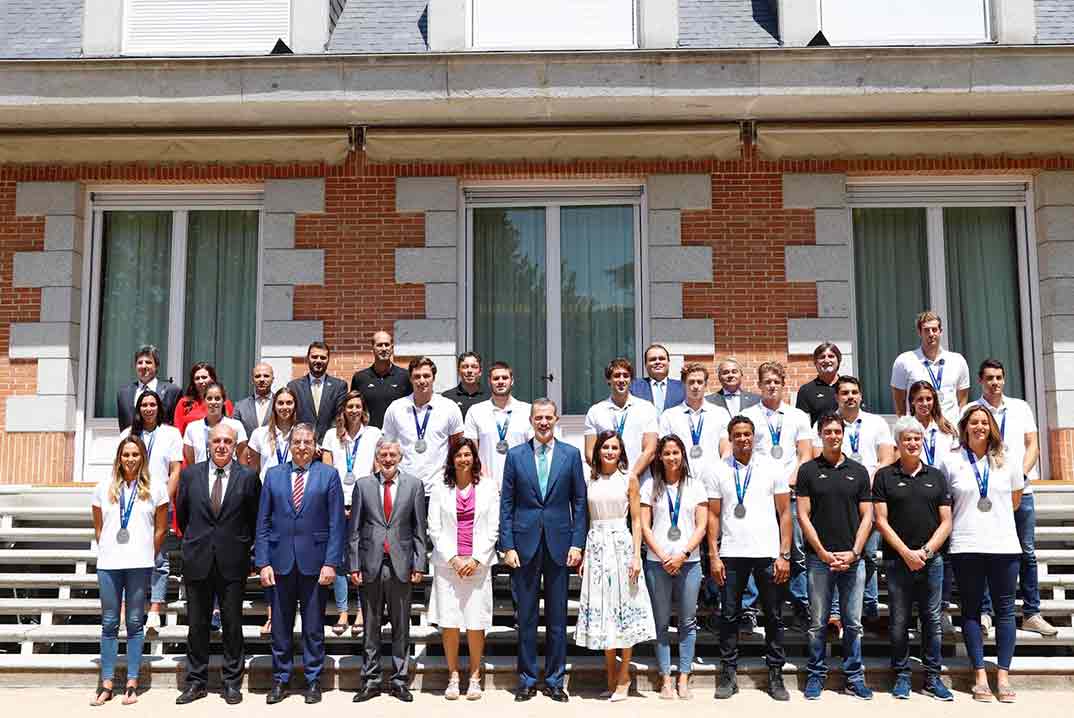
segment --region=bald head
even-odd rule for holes
[[[390,334],[385,331],[378,331],[373,334],[372,338],[374,359],[377,364],[383,367],[392,362],[394,354],[394,349],[393,340]]]
[[[212,463],[220,467],[224,467],[232,461],[237,440],[237,431],[222,420],[211,429],[209,436],[209,447]]]
[[[255,394],[260,397],[266,397],[271,393],[272,385],[274,381],[274,371],[271,365],[265,362],[259,362],[253,367],[252,374],[252,381],[255,390]]]

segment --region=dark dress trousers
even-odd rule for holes
[[[120,432],[132,425],[134,417],[134,401],[140,382],[136,381],[121,386],[117,393],[117,417]],[[172,383],[158,378],[157,382],[156,393],[160,396],[162,404],[162,414],[159,423],[173,424],[176,405],[181,397],[181,389]]]
[[[178,525],[182,533],[183,578],[188,604],[188,623],[187,684],[207,686],[211,617],[215,601],[220,605],[224,661],[222,670],[224,683],[240,689],[244,670],[244,647],[242,629],[242,601],[250,564],[250,552],[254,540],[261,485],[258,474],[234,461],[230,466],[228,481],[218,515],[212,511],[211,487],[215,477],[215,464],[209,461],[190,466],[180,474],[176,511]]]
[[[314,406],[311,384],[311,378],[309,374],[291,381],[287,386],[295,395],[297,400],[296,417],[298,422],[312,424],[315,428],[317,441],[319,445],[325,434],[335,423],[335,417],[340,403],[348,392],[347,384],[342,380],[331,376],[326,373],[323,378],[324,382],[321,392],[321,399],[319,407]]]

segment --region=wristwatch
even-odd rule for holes
[[[791,560],[791,555],[790,551],[785,553],[780,553],[780,557],[784,560],[789,561]]]
[[[924,546],[922,550],[923,550],[926,560],[931,559],[935,554],[928,546]]]

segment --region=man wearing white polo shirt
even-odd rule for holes
[[[754,450],[758,455],[769,457],[783,468],[783,477],[791,488],[791,511],[793,530],[793,539],[790,590],[795,614],[803,631],[808,625],[808,591],[803,538],[797,519],[796,503],[793,491],[796,482],[798,466],[813,459],[813,433],[808,416],[804,412],[785,403],[783,399],[786,377],[785,367],[780,362],[764,362],[758,369],[758,384],[761,391],[761,403],[746,408],[741,414],[750,419],[756,428],[754,436]]]
[[[611,390],[610,397],[590,407],[586,415],[584,432],[586,461],[591,459],[597,436],[601,431],[614,431],[621,435],[629,466],[629,471],[643,482],[650,477],[648,467],[655,455],[659,429],[656,410],[652,403],[633,396],[629,389],[634,374],[632,365],[626,358],[616,358],[609,363],[605,370],[605,376]]]
[[[900,354],[893,364],[890,384],[895,411],[898,417],[913,412],[908,403],[908,390],[913,383],[920,380],[929,381],[939,394],[942,413],[952,424],[956,424],[968,399],[970,382],[969,370],[965,358],[960,354],[942,349],[941,341],[943,332],[941,318],[935,312],[925,311],[918,315],[916,325],[922,343],[917,349]]]
[[[684,365],[681,371],[682,382],[686,388],[686,397],[683,402],[664,411],[659,420],[659,436],[674,434],[682,440],[692,461],[711,462],[731,451],[727,435],[727,426],[731,418],[725,409],[705,400],[705,392],[708,380],[708,371],[703,363],[692,362]]]
[[[429,357],[418,357],[409,362],[409,378],[414,392],[410,395],[393,401],[384,414],[383,436],[389,441],[398,442],[403,450],[403,458],[399,471],[422,480],[427,498],[435,486],[442,482],[449,446],[462,438],[464,424],[461,411],[455,402],[433,392],[436,370],[435,364]]]
[[[514,380],[512,368],[506,362],[498,361],[492,364],[489,373],[489,381],[492,395],[490,399],[473,405],[465,416],[464,436],[477,442],[482,466],[494,480],[498,488],[501,484],[507,450],[526,442],[533,434],[529,420],[531,404],[515,399],[512,394]]]
[[[978,374],[982,395],[976,402],[990,411],[1000,428],[1007,462],[1021,470],[1025,480],[1021,501],[1014,514],[1016,529],[1022,551],[1019,575],[1019,592],[1023,600],[1022,611],[1023,615],[1022,628],[1048,636],[1055,636],[1059,631],[1041,616],[1037,561],[1035,553],[1035,502],[1030,481],[1038,478],[1039,441],[1037,427],[1031,407],[1025,401],[1005,396],[1005,368],[1000,361],[989,357],[981,363]],[[986,590],[981,613],[990,615],[992,611],[991,597]]]

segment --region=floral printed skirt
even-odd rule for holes
[[[587,538],[575,638],[576,644],[594,650],[608,650],[628,647],[656,638],[650,599],[643,576],[632,582],[629,577],[629,569],[633,554],[632,537],[624,519],[592,521]]]

